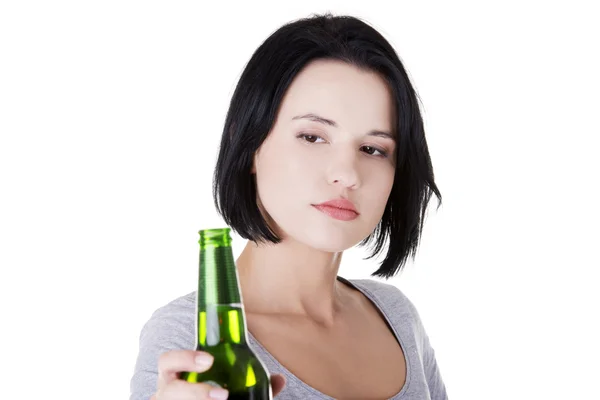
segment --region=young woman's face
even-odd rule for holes
[[[310,64],[297,75],[284,97],[274,127],[255,155],[253,169],[256,174],[258,202],[273,229],[283,240],[292,239],[324,251],[342,251],[353,246],[371,234],[381,219],[393,184],[395,171],[394,108],[392,97],[384,79],[372,72],[365,72],[340,61],[318,60]],[[353,203],[358,213],[338,212],[331,208],[320,208],[314,206],[334,199],[346,199]],[[319,122],[317,116],[333,122]]]

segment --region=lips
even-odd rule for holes
[[[335,219],[346,221],[349,221],[357,218],[359,214],[355,207],[353,203],[348,200],[344,199],[334,199],[320,204],[312,205],[317,209]]]
[[[336,199],[318,204],[315,206],[321,206],[330,207],[347,210],[352,211],[358,214],[358,213],[354,205],[351,201],[344,199]]]

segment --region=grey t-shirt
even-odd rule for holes
[[[339,280],[361,291],[381,312],[392,329],[405,354],[407,373],[404,387],[391,400],[447,400],[446,390],[435,358],[435,354],[415,306],[398,288],[392,285],[368,279],[350,280],[338,277]],[[143,327],[139,339],[139,351],[130,385],[131,392],[130,400],[147,400],[156,392],[158,357],[164,352],[177,349],[195,349],[195,319],[196,291],[176,299],[156,310]],[[248,331],[248,344],[268,369],[269,374],[282,373],[286,378],[286,387],[276,396],[276,400],[332,400],[333,398],[308,385],[295,376],[276,360]]]

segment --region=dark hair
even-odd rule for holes
[[[213,195],[217,210],[227,224],[243,238],[258,242],[267,241],[279,243],[281,239],[269,228],[256,202],[256,182],[251,170],[254,155],[272,129],[282,98],[296,75],[308,63],[317,59],[339,60],[362,69],[379,73],[389,85],[396,108],[395,130],[398,134],[396,169],[393,186],[381,220],[372,234],[359,243],[361,247],[375,241],[372,253],[367,259],[374,257],[388,244],[387,253],[379,268],[371,275],[386,278],[394,276],[401,270],[410,255],[414,259],[422,231],[427,206],[433,191],[441,204],[441,194],[436,186],[416,93],[399,58],[392,47],[380,33],[360,19],[349,16],[334,16],[329,12],[322,15],[317,14],[288,23],[277,30],[260,45],[247,64],[234,91],[226,117],[220,148],[213,179]]]

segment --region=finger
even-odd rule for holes
[[[286,383],[286,379],[283,375],[279,374],[273,374],[275,375],[271,375],[271,383],[274,397],[275,396],[284,388]]]
[[[214,359],[210,354],[203,352],[188,350],[172,350],[161,354],[158,363],[158,377],[157,384],[159,388],[172,381],[177,379],[177,373],[182,371],[201,372],[207,371],[212,365]]]
[[[216,388],[208,384],[202,383],[192,383],[181,380],[175,380],[170,382],[160,390],[157,393],[157,399],[190,400],[203,400],[226,399],[228,395],[228,391],[221,388]]]

